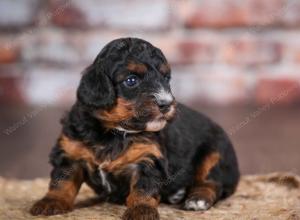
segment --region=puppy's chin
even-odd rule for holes
[[[166,120],[160,119],[158,120],[154,120],[146,123],[146,126],[145,131],[155,132],[158,131],[162,130],[165,126],[167,122]]]
[[[159,112],[156,116],[151,116],[154,117],[147,122],[143,122],[144,125],[140,126],[142,125],[140,124],[136,126],[129,120],[130,121],[120,123],[115,129],[117,129],[117,130],[129,133],[137,133],[145,131],[152,132],[156,132],[162,130],[170,120],[174,117],[176,110],[175,105],[172,105],[167,113],[163,114]]]

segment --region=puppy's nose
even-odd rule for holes
[[[157,100],[157,103],[159,108],[162,113],[167,113],[170,109],[171,105],[173,101],[165,100]]]
[[[163,89],[162,89],[158,91],[159,92],[153,94],[153,96],[159,108],[162,113],[167,113],[169,111],[170,107],[172,104],[174,100],[174,98],[170,92]]]

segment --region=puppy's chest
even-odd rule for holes
[[[118,167],[117,168],[116,163],[113,159],[113,161],[108,161],[107,159],[107,161],[96,163],[91,164],[93,165],[86,163],[88,164],[87,169],[90,181],[97,187],[101,187],[103,189],[108,193],[110,193],[114,191],[119,190],[120,186],[120,183],[122,183],[124,187],[129,185],[130,178],[134,175],[136,175],[137,171],[137,165],[133,163],[122,164]]]
[[[119,152],[115,152],[109,151],[107,146],[98,145],[93,147],[92,154],[94,155],[88,160],[81,160],[85,163],[88,174],[89,179],[95,187],[100,187],[108,193],[110,193],[115,190],[118,186],[117,182],[121,182],[125,179],[129,179],[136,172],[136,168],[135,161],[130,161],[127,159],[131,156],[128,153],[129,149],[124,149],[120,148]]]
[[[89,150],[92,154],[89,160],[84,160],[87,165],[88,169],[92,172],[98,172],[100,176],[104,178],[107,174],[111,174],[116,176],[121,174],[135,163],[135,160],[129,160],[130,156],[131,158],[130,151],[130,147],[119,144],[119,145],[115,146],[105,145],[96,145],[94,146]]]
[[[141,136],[139,137],[134,136],[130,139],[115,139],[108,141],[87,146],[82,143],[75,141],[73,141],[65,137],[62,138],[61,145],[64,151],[71,159],[80,161],[84,163],[90,176],[97,177],[99,182],[103,185],[107,187],[105,180],[110,179],[107,177],[130,177],[136,172],[140,163],[148,163],[154,165],[154,161],[153,158],[162,158],[163,156],[159,145],[152,139],[146,138]]]

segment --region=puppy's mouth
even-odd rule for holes
[[[174,117],[176,109],[175,108],[175,104],[173,105],[171,105],[168,111],[163,113],[161,112],[159,116],[156,117],[152,120],[146,123],[145,131],[149,131],[154,132],[162,130],[166,125],[168,121],[172,119]]]
[[[166,125],[167,124],[167,120],[164,118],[158,118],[160,119],[156,119],[146,123],[145,131],[155,132],[158,131],[162,130]]]
[[[174,116],[176,112],[175,104],[174,104],[170,106],[169,110],[164,112],[156,111],[151,117],[149,116],[151,119],[145,120],[141,119],[144,117],[138,117],[134,119],[130,119],[125,121],[120,122],[118,127],[116,129],[130,133],[136,133],[144,131],[155,132],[162,130],[166,125]]]

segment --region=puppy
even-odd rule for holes
[[[121,204],[126,203],[127,209],[121,219],[126,220],[150,220],[159,219],[157,207],[160,202],[179,204],[186,210],[207,210],[219,200],[228,197],[235,191],[239,178],[237,159],[229,139],[223,130],[216,124],[206,117],[175,101],[170,89],[171,70],[166,58],[160,50],[144,40],[133,38],[121,38],[113,41],[106,45],[93,62],[84,72],[77,91],[77,100],[62,122],[62,132],[55,145],[50,156],[50,161],[53,167],[48,193],[31,208],[31,215],[52,215],[64,213],[72,210],[74,201],[82,183],[88,184],[99,196],[107,201]]]

